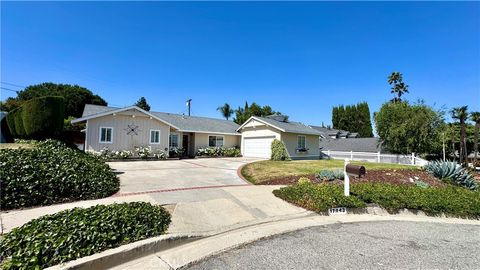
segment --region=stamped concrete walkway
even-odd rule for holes
[[[105,199],[76,202],[0,213],[4,233],[42,215],[51,214],[76,207],[88,207],[100,204],[106,204],[137,201],[143,201],[163,205],[172,213],[172,222],[167,233],[184,234],[207,233],[213,231],[224,230],[286,217],[307,214],[306,210],[296,207],[277,198],[272,194],[272,190],[279,187],[271,186],[257,186],[250,185],[246,186],[196,189],[163,192],[154,192],[146,194],[110,197]]]

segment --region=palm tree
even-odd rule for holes
[[[460,124],[461,133],[460,136],[460,143],[459,160],[460,164],[462,164],[467,161],[466,160],[467,155],[466,142],[466,127],[465,123],[468,118],[468,106],[461,106],[463,107],[458,107],[454,108],[451,110],[452,118],[458,120]]]
[[[220,111],[223,117],[227,119],[225,120],[229,120],[229,119],[234,112],[234,111],[227,102],[224,105],[217,108],[217,111]]]
[[[393,83],[393,86],[391,92],[393,95],[394,93],[394,99],[392,100],[395,104],[396,100],[396,97],[395,97],[397,93],[396,93],[398,89],[397,88],[397,84],[400,82],[402,82],[402,74],[398,72],[392,72],[388,78],[388,82],[391,86]]]
[[[397,98],[396,98],[398,102],[401,102],[401,97],[404,93],[408,93],[408,84],[407,86],[404,82],[400,82],[395,86],[397,87],[396,92],[398,96]]]
[[[479,138],[478,138],[480,126],[480,112],[472,112],[470,116],[471,120],[475,122],[474,141],[474,163],[473,161],[474,167],[477,166],[477,160],[478,146],[478,142]]]

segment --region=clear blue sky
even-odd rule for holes
[[[1,2],[1,81],[24,86],[48,81],[81,85],[102,96],[112,105],[123,106],[132,104],[141,96],[145,96],[154,110],[177,113],[185,111],[185,99],[192,98],[192,111],[194,115],[221,117],[215,109],[226,101],[236,107],[247,101],[270,105],[295,120],[310,124],[331,123],[331,106],[367,101],[372,112],[391,97],[386,77],[393,71],[401,71],[412,92],[406,96],[408,100],[424,99],[429,105],[453,107],[467,104],[473,110],[480,110],[480,4],[475,2],[453,3],[440,2],[414,3],[343,2],[339,3],[310,2],[294,3],[283,2],[203,3],[181,2],[174,3],[146,2],[56,2]],[[2,89],[1,100],[16,94]],[[17,88],[2,83],[2,87]]]

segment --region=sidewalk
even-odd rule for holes
[[[310,212],[292,205],[277,198],[272,194],[272,190],[279,188],[274,186],[256,186],[251,185],[234,187],[192,189],[164,192],[155,192],[147,194],[111,197],[105,199],[84,201],[14,211],[2,212],[0,216],[3,227],[3,234],[14,228],[20,226],[33,219],[45,215],[76,207],[89,207],[98,204],[106,204],[139,201],[143,201],[163,205],[172,215],[172,222],[168,230],[168,234],[199,234],[236,228],[252,224],[281,219],[288,216],[306,215]]]

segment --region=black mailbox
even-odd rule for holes
[[[363,166],[348,164],[346,166],[346,170],[347,174],[352,175],[353,175],[360,178],[361,176],[365,175],[366,171],[365,167]]]

